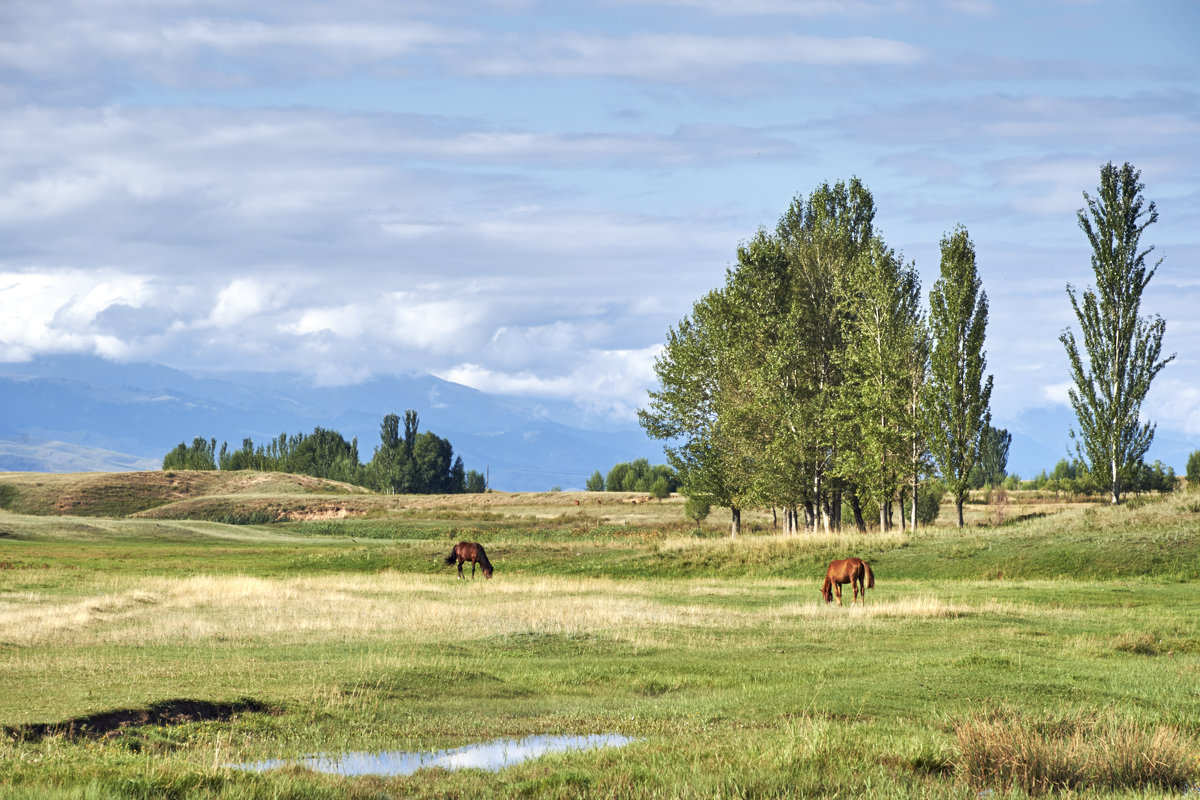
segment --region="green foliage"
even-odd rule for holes
[[[1150,492],[1167,493],[1174,491],[1178,482],[1173,468],[1163,464],[1158,459],[1151,464],[1139,462],[1131,473],[1130,489],[1136,493]]]
[[[667,458],[691,494],[704,494],[712,503],[731,508],[735,533],[742,506],[783,507],[788,526],[795,525],[802,505],[809,525],[839,526],[844,500],[857,518],[861,503],[872,500],[886,526],[893,500],[903,486],[907,492],[931,472],[921,390],[928,378],[930,339],[920,308],[920,285],[915,265],[905,265],[874,228],[875,200],[860,180],[833,184],[822,184],[806,197],[797,195],[772,230],[762,229],[737,248],[737,265],[727,272],[725,284],[694,303],[691,314],[671,330],[655,367],[659,385],[638,418],[651,436],[667,441]]]
[[[666,499],[671,495],[672,491],[669,481],[665,476],[660,476],[654,480],[649,490],[652,497],[659,499]]]
[[[605,483],[604,478],[597,469],[588,479],[586,483],[586,488],[588,491],[599,492],[605,490]]]
[[[1105,487],[1115,505],[1153,441],[1155,425],[1140,420],[1140,408],[1154,378],[1175,356],[1160,358],[1166,322],[1160,317],[1140,317],[1141,296],[1161,261],[1148,268],[1145,260],[1154,247],[1139,251],[1141,234],[1158,219],[1154,202],[1145,205],[1139,173],[1128,162],[1119,168],[1110,162],[1101,168],[1101,182],[1097,198],[1084,194],[1088,208],[1078,210],[1078,221],[1092,248],[1091,262],[1097,286],[1078,295],[1070,284],[1066,289],[1083,338],[1082,352],[1071,329],[1064,330],[1059,339],[1065,346],[1074,387],[1069,392],[1079,429],[1070,431],[1078,456],[1089,464],[1090,471]]]
[[[922,525],[932,525],[936,520],[940,511],[940,505],[945,493],[944,485],[939,481],[932,481],[926,485],[922,486],[918,496],[916,507],[917,522]]]
[[[1186,476],[1189,490],[1200,488],[1200,449],[1191,453],[1188,458],[1186,464]]]
[[[661,482],[666,486],[666,493],[660,496],[665,497],[679,488],[679,480],[674,471],[668,465],[659,465],[651,466],[647,459],[640,458],[630,462],[617,463],[609,472],[607,478],[597,481],[600,471],[596,472],[588,482],[589,491],[595,483],[601,485],[603,490],[615,492],[634,492],[653,493],[655,485]]]
[[[182,442],[165,456],[163,460],[163,470],[214,470],[218,468],[215,457],[216,447],[216,439],[206,440],[197,436],[190,447]]]
[[[482,493],[486,491],[486,475],[475,470],[468,470],[466,476],[466,487],[465,491],[468,493]]]
[[[207,440],[197,437],[191,446],[181,443],[164,457],[163,470],[250,470],[293,473],[366,486],[384,492],[423,493],[457,493],[483,490],[483,477],[475,473],[474,483],[464,467],[461,457],[455,457],[450,442],[430,432],[418,433],[419,420],[415,411],[407,410],[403,418],[404,430],[401,436],[401,418],[394,414],[386,415],[380,425],[380,443],[369,463],[361,464],[357,438],[348,442],[338,431],[316,427],[311,434],[281,434],[264,445],[256,445],[251,438],[244,438],[240,448],[231,452],[225,442],[217,453],[215,439]]]
[[[979,458],[978,462],[970,473],[970,489],[980,489],[986,485],[995,487],[1003,484],[1005,480],[1007,462],[1012,435],[1004,429],[997,429],[988,424],[981,436]]]
[[[699,495],[694,495],[687,498],[684,507],[684,516],[698,525],[709,516],[711,509],[711,505],[707,499]]]
[[[941,241],[940,277],[930,294],[930,322],[934,344],[931,356],[931,379],[924,397],[930,436],[930,448],[948,490],[955,500],[959,526],[963,524],[962,504],[970,485],[970,475],[978,460],[982,436],[990,424],[991,375],[983,380],[986,358],[983,350],[988,314],[988,302],[977,271],[974,246],[965,227],[960,226]]]

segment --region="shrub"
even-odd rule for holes
[[[708,516],[711,510],[711,504],[707,499],[694,495],[688,497],[684,506],[684,511],[685,517],[698,525]]]
[[[940,509],[940,505],[945,489],[940,481],[932,481],[924,486],[918,494],[916,507],[918,523],[922,525],[930,525],[937,519]]]
[[[660,476],[652,485],[649,491],[652,497],[662,500],[669,497],[671,493],[671,488],[666,478]]]
[[[1200,487],[1200,449],[1191,453],[1188,458],[1186,465],[1186,477],[1189,490]]]

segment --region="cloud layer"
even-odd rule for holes
[[[773,223],[793,195],[856,174],[874,191],[884,236],[917,263],[928,287],[936,277],[939,237],[960,222],[972,231],[993,313],[988,348],[1000,421],[1032,406],[1061,402],[1066,372],[1057,333],[1072,322],[1063,287],[1089,283],[1088,252],[1073,216],[1106,160],[1135,162],[1162,217],[1147,235],[1166,259],[1144,305],[1168,320],[1168,347],[1180,353],[1152,397],[1160,429],[1200,437],[1196,325],[1200,155],[1199,59],[1182,31],[1196,30],[1200,14],[1184,3],[1141,13],[1121,2],[1001,4],[992,3],[612,1],[564,5],[527,2],[285,4],[269,11],[240,1],[64,0],[4,6],[0,19],[0,360],[19,360],[50,352],[85,352],[200,369],[300,370],[319,383],[349,383],[377,374],[424,370],[483,389],[576,400],[582,409],[629,417],[652,382],[652,362],[666,332],[702,293],[719,284],[740,240]],[[1128,53],[1119,63],[1096,54]]]

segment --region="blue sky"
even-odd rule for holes
[[[1145,408],[1163,437],[1200,444],[1200,270],[1200,5],[1191,2],[904,0],[651,0],[647,2],[292,2],[270,6],[233,0],[17,0],[0,5],[0,361],[20,361],[45,353],[78,352],[184,368],[300,371],[322,384],[352,383],[380,373],[429,372],[488,391],[576,401],[582,414],[628,417],[644,400],[663,335],[701,294],[719,284],[740,240],[775,222],[794,194],[858,175],[875,194],[878,226],[890,244],[918,263],[927,293],[938,271],[938,240],[960,223],[970,230],[992,311],[987,346],[996,422],[1014,426],[1025,411],[1064,404],[1068,377],[1059,332],[1073,322],[1064,286],[1091,284],[1088,248],[1074,218],[1105,161],[1133,162],[1161,216],[1145,237],[1164,260],[1143,301],[1143,311],[1167,319],[1166,350],[1179,356],[1159,377]]]

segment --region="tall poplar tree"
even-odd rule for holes
[[[1112,504],[1119,504],[1122,490],[1153,441],[1155,425],[1140,420],[1140,407],[1154,378],[1175,356],[1160,359],[1165,323],[1160,317],[1139,317],[1141,296],[1161,261],[1148,268],[1145,262],[1153,247],[1140,250],[1140,236],[1158,217],[1154,202],[1145,205],[1139,173],[1128,161],[1119,168],[1110,162],[1102,167],[1098,197],[1084,195],[1088,208],[1077,211],[1078,221],[1092,248],[1091,262],[1097,286],[1078,295],[1070,284],[1066,289],[1082,333],[1085,353],[1081,353],[1072,330],[1066,328],[1060,336],[1067,352],[1074,387],[1068,392],[1080,429],[1070,431],[1078,456],[1089,464],[1089,471],[1108,488]]]
[[[854,482],[861,498],[871,498],[878,504],[881,530],[887,530],[892,524],[890,509],[905,475],[910,460],[903,422],[908,398],[908,371],[909,351],[914,345],[913,328],[919,323],[919,281],[914,267],[904,267],[894,252],[876,235],[862,254],[854,276],[854,292],[843,298],[847,322],[846,345],[838,358],[843,379],[838,396],[843,445],[838,452],[838,473]]]
[[[930,365],[931,378],[924,398],[928,415],[930,451],[955,501],[959,528],[963,526],[963,503],[968,490],[970,473],[978,458],[981,437],[990,423],[990,402],[992,375],[983,380],[986,358],[983,350],[988,314],[988,301],[977,272],[974,246],[965,227],[959,226],[941,241],[940,277],[930,294],[930,325],[933,341]]]

